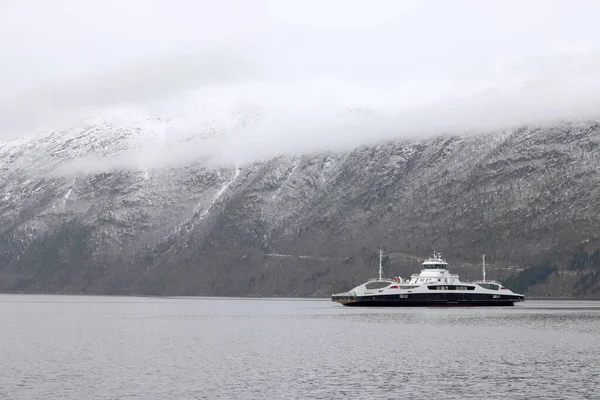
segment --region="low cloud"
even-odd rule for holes
[[[226,48],[222,48],[191,54],[178,54],[146,59],[115,69],[95,74],[38,86],[0,103],[0,119],[3,129],[9,133],[25,133],[42,128],[59,128],[63,125],[119,107],[135,107],[141,104],[150,104],[175,97],[186,91],[197,90],[203,86],[243,81],[254,77],[258,72],[252,64],[241,54]]]
[[[283,154],[299,154],[327,150],[337,151],[391,139],[419,139],[445,133],[465,133],[503,129],[525,124],[549,124],[567,120],[600,118],[600,40],[594,19],[600,6],[590,2],[559,3],[502,1],[483,2],[464,0],[399,3],[395,1],[283,2],[264,0],[249,3],[230,0],[218,4],[202,1],[131,1],[122,10],[116,1],[80,2],[66,0],[58,12],[41,1],[37,17],[28,15],[22,2],[13,1],[0,32],[10,62],[0,68],[2,85],[8,89],[0,94],[0,137],[10,138],[40,129],[64,129],[89,115],[111,121],[109,126],[129,127],[144,119],[161,121],[149,143],[114,158],[81,158],[76,168],[153,168],[197,161],[214,165],[238,165]],[[19,22],[37,30],[40,36],[17,36]],[[24,62],[39,57],[48,68],[33,68]],[[88,7],[93,8],[88,26],[82,22]],[[135,109],[135,117],[114,118]],[[42,12],[51,14],[56,23],[49,23]],[[86,40],[78,41],[73,29]],[[49,32],[46,39],[40,26]]]

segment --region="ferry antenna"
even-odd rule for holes
[[[380,248],[379,255],[379,280],[382,280],[382,262],[383,252]]]
[[[483,254],[482,259],[482,268],[483,282],[487,281],[486,280],[486,276],[485,261],[485,254]]]

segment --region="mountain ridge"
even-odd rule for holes
[[[525,289],[538,296],[595,297],[600,293],[596,285],[577,292],[576,283],[594,276],[596,265],[574,271],[568,269],[570,253],[577,251],[595,252],[600,241],[596,228],[600,213],[599,166],[600,124],[596,121],[566,123],[550,126],[528,126],[500,132],[460,135],[446,135],[414,141],[402,140],[388,141],[343,152],[325,151],[302,155],[284,155],[238,166],[211,167],[198,161],[151,168],[151,164],[105,164],[100,168],[75,171],[73,162],[92,156],[104,163],[121,155],[127,160],[140,143],[137,133],[152,136],[152,124],[126,129],[97,121],[66,134],[50,133],[32,139],[0,143],[0,200],[0,290],[8,292],[35,292],[194,295],[263,295],[320,296],[344,289],[374,274],[378,247],[386,249],[386,274],[406,276],[419,270],[419,260],[435,249],[447,257],[452,269],[466,279],[479,278],[479,257],[485,252],[490,263],[489,278],[506,279],[554,254],[558,265],[556,273]],[[287,254],[293,257],[280,257],[267,254]]]

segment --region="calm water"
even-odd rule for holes
[[[511,308],[472,308],[352,309],[324,300],[99,297],[74,296],[0,295],[0,399],[380,399],[417,398],[528,399],[600,399],[600,302],[529,301]]]

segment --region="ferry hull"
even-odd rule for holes
[[[451,307],[466,306],[470,307],[483,306],[487,307],[494,306],[513,306],[515,302],[520,302],[524,301],[524,296],[514,295],[502,295],[498,298],[493,298],[493,295],[483,294],[470,294],[466,295],[456,294],[440,294],[438,293],[434,295],[426,294],[412,294],[406,298],[402,298],[397,295],[375,296],[332,296],[332,301],[337,302],[346,306],[359,307]]]

